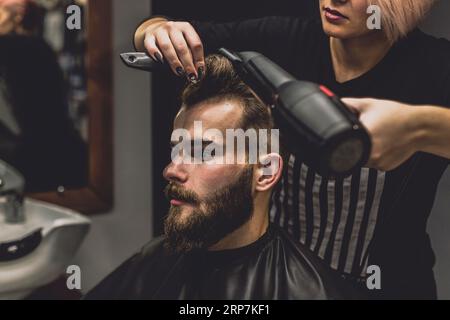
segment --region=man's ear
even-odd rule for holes
[[[283,168],[283,160],[281,156],[277,153],[270,153],[272,154],[265,155],[261,157],[256,169],[255,190],[261,192],[269,190],[273,188],[277,184],[281,177]]]

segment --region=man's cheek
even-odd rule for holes
[[[221,188],[226,183],[226,179],[234,174],[231,170],[226,170],[226,165],[204,164],[203,163],[201,172],[194,173],[196,180],[202,183],[200,183],[195,185],[195,189],[194,190],[199,197],[203,198],[209,194],[213,191]]]

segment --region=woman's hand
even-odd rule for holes
[[[142,39],[144,48],[152,58],[161,62],[165,60],[170,66],[174,73],[179,76],[186,76],[189,80],[194,82],[202,78],[205,71],[204,50],[202,42],[199,36],[191,24],[187,22],[181,22],[169,21],[163,18],[154,18],[141,25],[136,33],[136,44]]]
[[[396,168],[406,161],[415,153],[421,149],[424,132],[421,127],[417,112],[420,107],[411,106],[392,101],[371,99],[353,99],[347,98],[342,100],[348,107],[357,113],[362,124],[366,127],[372,138],[373,147],[369,162],[367,166],[384,171],[389,171]]]

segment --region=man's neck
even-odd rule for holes
[[[374,32],[363,37],[352,39],[341,39],[330,37],[330,45],[333,67],[335,72],[336,80],[341,83],[358,77],[372,69],[375,66],[383,59],[392,46],[385,36],[382,32]]]
[[[254,212],[250,220],[245,223],[240,227],[220,240],[220,241],[207,249],[210,251],[217,251],[235,249],[243,247],[251,244],[258,240],[262,236],[266,233],[269,225],[269,217],[268,206],[264,212],[257,211],[256,206]]]

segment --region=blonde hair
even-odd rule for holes
[[[391,42],[395,42],[406,35],[417,26],[437,0],[368,0],[369,4],[379,6],[381,10],[382,20],[382,29],[385,33],[387,37]]]

